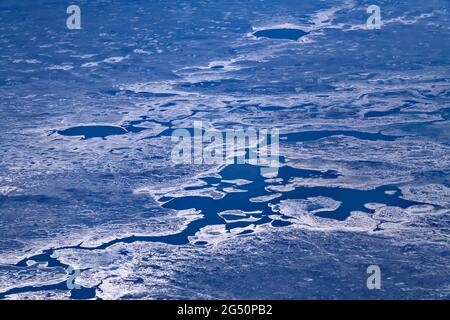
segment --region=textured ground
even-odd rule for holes
[[[450,4],[444,0],[420,1],[381,1],[382,29],[366,30],[368,1],[79,1],[82,14],[82,30],[68,30],[65,25],[67,3],[58,1],[6,1],[0,3],[0,260],[0,299],[97,298],[173,299],[220,298],[332,299],[365,298],[381,299],[450,298],[450,128]],[[197,119],[207,128],[279,128],[281,136],[282,165],[278,179],[264,179],[253,166],[174,165],[170,157],[173,145],[167,133],[176,128],[190,128]],[[366,288],[366,266],[378,264],[382,271],[382,290],[371,291]],[[67,267],[83,270],[77,280],[82,289],[67,290]],[[288,39],[270,39],[275,29],[291,29]]]

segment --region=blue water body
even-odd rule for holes
[[[94,247],[87,247],[80,245],[45,250],[42,254],[34,255],[19,262],[14,266],[25,268],[29,261],[45,262],[50,267],[62,267],[66,270],[69,266],[52,257],[56,251],[65,249],[88,250],[104,250],[118,243],[130,244],[136,242],[146,242],[163,243],[173,245],[185,245],[189,243],[189,238],[205,227],[216,225],[224,225],[226,229],[243,228],[253,225],[270,224],[274,227],[281,228],[290,225],[289,217],[272,210],[269,204],[275,205],[286,199],[306,199],[310,197],[323,196],[342,202],[340,206],[334,211],[324,211],[317,214],[318,217],[339,220],[345,220],[352,211],[362,211],[371,214],[375,211],[364,206],[368,203],[380,203],[405,208],[423,203],[401,199],[401,191],[393,186],[384,186],[371,190],[362,190],[328,187],[298,187],[291,191],[284,192],[281,196],[271,200],[260,202],[250,202],[251,198],[270,195],[266,188],[268,184],[260,174],[259,167],[246,164],[242,165],[236,164],[227,166],[219,172],[220,178],[201,178],[206,184],[202,186],[190,188],[190,190],[196,190],[209,188],[213,186],[219,191],[224,191],[224,189],[233,185],[232,181],[238,179],[244,179],[251,182],[238,187],[243,192],[229,193],[219,199],[215,199],[205,196],[164,197],[159,200],[164,202],[163,207],[177,210],[196,209],[202,213],[203,217],[192,222],[181,232],[165,236],[132,236],[113,240]],[[284,166],[280,168],[278,178],[282,179],[276,185],[283,185],[295,178],[304,178],[335,179],[340,175],[336,172],[299,169],[288,166]],[[30,286],[13,289],[0,294],[0,298],[15,293],[58,290],[68,290],[65,282],[52,285],[47,285],[36,287]],[[71,289],[71,298],[76,299],[90,299],[95,297],[95,288],[90,288]],[[234,210],[248,212],[244,217],[257,219],[251,222],[238,220],[237,216],[225,215],[219,215],[220,212]],[[199,241],[194,244],[200,246],[207,245],[208,241]],[[251,234],[253,230],[245,230],[239,235],[246,235]],[[275,220],[269,216],[280,216]]]
[[[112,126],[98,125],[93,125],[91,126],[81,126],[73,127],[62,130],[57,131],[58,134],[65,136],[81,136],[85,139],[96,138],[94,137],[103,138],[113,135],[122,135],[127,133],[127,130],[121,127]]]
[[[282,223],[269,217],[269,215],[277,215],[281,218],[288,218],[272,210],[268,204],[277,204],[286,199],[305,199],[318,196],[325,196],[343,203],[336,210],[320,212],[317,216],[337,220],[345,220],[352,211],[361,211],[370,214],[375,211],[364,206],[368,203],[380,203],[405,208],[415,205],[428,204],[419,202],[402,199],[399,189],[393,186],[384,186],[371,190],[361,190],[331,187],[298,187],[294,190],[285,192],[275,199],[261,202],[250,202],[251,198],[270,195],[266,188],[268,185],[260,174],[260,167],[244,164],[227,165],[220,173],[221,178],[202,178],[206,185],[188,190],[197,190],[209,188],[213,186],[219,191],[231,186],[230,180],[244,179],[252,182],[238,188],[244,192],[228,193],[220,199],[215,199],[205,196],[164,197],[159,200],[164,202],[163,207],[178,210],[195,209],[200,211],[205,216],[192,222],[181,232],[165,236],[133,236],[114,240],[95,247],[84,247],[80,245],[71,247],[82,250],[103,250],[117,243],[152,242],[157,242],[175,245],[189,244],[188,238],[207,226],[220,225],[225,225],[226,229],[242,228],[254,225],[270,223],[277,228],[291,224],[288,220]],[[309,178],[334,179],[338,178],[338,173],[331,171],[326,172],[293,168],[289,166],[280,167],[278,178],[282,179],[277,185],[286,184],[294,178]],[[256,218],[258,221],[246,222],[226,222],[219,213],[232,210],[240,210],[249,213],[247,217]],[[49,251],[44,254],[23,260],[17,266],[22,266],[30,259],[39,261],[43,259],[57,265],[50,256],[53,251]],[[261,213],[250,213],[258,210]]]
[[[92,299],[96,297],[96,288],[89,288],[81,286],[78,288],[76,288],[69,290],[67,284],[67,280],[59,283],[46,285],[32,286],[21,286],[8,290],[4,292],[0,292],[0,299],[3,299],[9,295],[24,293],[28,293],[46,291],[70,291],[70,295],[71,299],[78,300]],[[69,267],[67,264],[62,263],[57,259],[51,256],[54,254],[55,250],[51,249],[47,249],[42,254],[34,255],[33,257],[24,259],[18,262],[15,266],[17,268],[26,269],[27,265],[27,262],[32,261],[32,262],[45,263],[47,267],[52,268],[61,267],[65,269]]]
[[[351,130],[326,130],[324,131],[306,131],[302,132],[292,133],[281,135],[281,138],[286,140],[290,142],[309,141],[318,140],[326,137],[337,136],[345,136],[352,137],[363,140],[376,141],[394,141],[399,137],[389,135],[385,135],[380,132],[376,133],[363,132]]]
[[[280,133],[280,139],[285,141],[292,142],[310,141],[319,140],[327,137],[340,136],[345,136],[352,137],[363,140],[374,141],[394,141],[400,137],[392,135],[386,135],[380,132],[376,133],[364,132],[352,130],[313,130],[311,131],[306,131],[290,133]],[[176,129],[167,129],[157,135],[160,137],[168,137],[172,135]],[[194,128],[181,128],[190,133],[191,136],[194,136]],[[201,130],[198,134],[205,135],[205,130]]]
[[[3,299],[9,295],[24,293],[29,293],[45,291],[70,291],[70,298],[76,300],[83,300],[92,299],[96,297],[96,288],[87,288],[81,287],[80,289],[76,289],[68,290],[66,281],[55,284],[45,285],[34,287],[36,286],[27,286],[15,288],[2,293],[0,291],[0,299]]]

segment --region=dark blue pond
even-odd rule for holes
[[[295,41],[299,39],[303,36],[307,34],[307,32],[297,29],[282,28],[278,29],[270,29],[260,30],[253,33],[254,36],[259,37],[263,37],[273,39],[280,39],[293,40]]]
[[[79,126],[73,127],[66,129],[57,131],[58,134],[65,136],[80,136],[85,139],[96,138],[104,138],[108,136],[117,135],[122,135],[128,133],[124,128],[115,126],[99,125],[89,125],[87,126]]]

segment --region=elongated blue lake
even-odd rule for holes
[[[380,29],[368,28],[367,1],[301,1],[196,1],[79,1],[80,17],[69,10],[67,2],[42,0],[23,2],[4,0],[0,3],[0,231],[0,299],[75,299],[86,300],[133,299],[394,299],[450,299],[449,239],[450,221],[450,67],[450,2],[443,0],[427,1],[407,0],[380,2]],[[368,287],[371,265],[381,269],[381,289]]]

